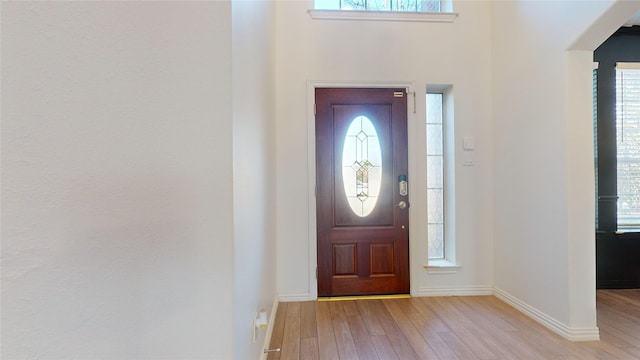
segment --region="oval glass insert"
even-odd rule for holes
[[[362,116],[358,116],[350,123],[344,141],[342,157],[342,170],[344,190],[349,204],[353,212],[360,217],[366,217],[372,212],[376,204],[381,187],[382,173],[382,159],[380,143],[375,127],[369,118]]]

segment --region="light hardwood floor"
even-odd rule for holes
[[[383,300],[369,300],[326,302],[295,302],[279,304],[271,341],[270,348],[281,348],[280,352],[269,354],[268,359],[400,359],[543,359],[557,360],[578,359],[640,359],[640,290],[597,291],[598,324],[602,341],[584,342],[569,342],[493,296],[471,297],[437,297]]]

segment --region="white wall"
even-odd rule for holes
[[[583,186],[590,185],[594,190],[596,186],[582,179],[593,172],[590,154],[593,150],[592,145],[592,127],[586,124],[588,119],[593,113],[592,107],[593,95],[591,90],[592,84],[593,51],[601,44],[628,19],[630,15],[640,11],[640,1],[615,1],[597,16],[571,45],[567,55],[566,65],[567,71],[567,122],[570,129],[570,137],[567,142],[567,158],[572,160],[568,163],[567,175],[569,215],[568,219],[569,237],[569,285],[570,323],[575,327],[584,327],[595,320],[593,310],[596,306],[592,291],[595,286],[594,265],[595,250],[593,245],[585,246],[585,239],[589,239],[589,244],[596,244],[590,233],[591,229],[583,226],[584,219],[595,218],[593,205],[595,201],[594,196],[584,196],[589,190]],[[585,277],[585,271],[589,276]]]
[[[515,2],[455,2],[460,16],[453,24],[312,20],[307,13],[312,1],[287,1],[274,4],[234,2],[2,3],[2,344],[2,358],[46,357],[51,358],[240,358],[258,355],[264,334],[250,344],[251,319],[259,308],[270,308],[274,293],[274,258],[278,258],[276,287],[284,299],[313,298],[313,234],[309,144],[307,81],[410,82],[421,96],[427,84],[452,84],[455,99],[456,183],[456,259],[461,268],[456,274],[429,274],[421,268],[426,262],[425,200],[418,193],[424,186],[424,98],[418,95],[417,112],[410,120],[412,281],[412,293],[420,295],[473,292],[494,285],[572,329],[595,327],[593,288],[594,267],[592,213],[589,190],[593,178],[590,151],[589,93],[583,91],[593,35],[603,39],[638,2]],[[476,136],[475,167],[461,166],[462,136]]]
[[[232,358],[232,250],[233,212],[232,185],[231,12],[230,2],[2,2],[2,359],[55,358]]]
[[[312,275],[315,251],[313,198],[308,198],[314,184],[312,143],[313,126],[308,117],[307,81],[356,83],[410,81],[420,94],[427,84],[452,84],[455,104],[456,173],[455,200],[456,261],[462,267],[456,274],[428,274],[421,268],[426,262],[424,214],[425,202],[418,192],[424,188],[423,135],[424,102],[419,95],[415,117],[410,120],[410,174],[413,197],[411,210],[412,294],[472,293],[494,287],[503,296],[513,300],[549,326],[571,338],[582,339],[597,336],[595,313],[595,263],[593,209],[593,161],[590,87],[585,87],[590,78],[589,53],[638,9],[638,2],[612,1],[520,1],[486,2],[456,1],[454,10],[460,14],[453,24],[330,20],[312,20],[306,12],[312,6],[310,1],[278,3],[277,14],[277,81],[278,255],[278,290],[283,299],[314,298],[316,284]],[[475,167],[461,167],[461,138],[467,135],[476,136]],[[311,167],[309,179],[297,174]]]
[[[266,330],[262,329],[257,332],[256,341],[252,339],[254,320],[258,311],[264,309],[271,313],[276,293],[275,189],[275,120],[275,78],[274,10],[273,2],[261,1],[232,1],[233,55],[233,99],[234,185],[233,189],[234,203],[234,304],[234,329],[233,333],[234,349],[234,359],[258,359],[262,353]]]
[[[495,286],[501,292],[525,304],[571,338],[597,336],[595,309],[595,260],[594,187],[591,76],[592,52],[598,44],[593,38],[605,39],[632,15],[640,4],[627,2],[626,9],[615,16],[602,16],[610,10],[611,2],[569,1],[555,2],[533,1],[514,1],[493,3],[493,88],[495,183]],[[590,44],[591,48],[575,46],[577,39],[580,44]]]
[[[312,198],[314,179],[306,176],[310,165],[308,133],[307,81],[329,81],[358,83],[410,81],[418,94],[417,113],[410,118],[410,188],[413,193],[410,234],[412,257],[412,293],[426,295],[444,291],[459,292],[490,288],[493,280],[492,265],[492,180],[492,138],[491,113],[492,99],[489,85],[491,81],[491,5],[486,2],[456,2],[455,10],[461,14],[453,23],[421,23],[335,20],[313,20],[306,11],[312,8],[312,1],[285,1],[277,3],[277,133],[278,293],[286,300],[314,298],[316,283],[313,275],[315,247]],[[423,268],[426,263],[426,196],[417,196],[426,193],[425,178],[424,120],[425,108],[424,94],[427,84],[452,84],[455,99],[456,185],[456,226],[457,261],[462,267],[456,274],[429,275]],[[461,159],[462,139],[466,134],[476,137],[475,167],[463,167]]]

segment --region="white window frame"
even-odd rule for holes
[[[455,273],[461,268],[456,260],[455,212],[455,142],[454,119],[454,98],[452,85],[427,85],[425,96],[426,100],[426,93],[443,93],[443,117],[444,167],[443,171],[444,177],[444,219],[444,259],[428,259],[426,267],[428,274],[448,274]]]
[[[446,180],[444,168],[446,164],[445,151],[446,136],[445,132],[446,120],[444,108],[445,104],[445,94],[441,91],[427,91],[426,96],[426,115],[425,120],[426,124],[427,170],[427,219],[428,249],[434,250],[431,245],[435,239],[429,236],[433,234],[431,227],[442,227],[442,243],[441,247],[442,253],[435,254],[428,250],[428,257],[429,261],[446,259],[446,238],[444,230],[446,219],[445,215],[446,203],[445,191],[446,187]],[[430,174],[430,159],[442,161],[440,169],[442,173],[441,179],[433,179],[441,182],[440,187],[428,181],[433,178],[434,174]],[[439,97],[441,109],[439,118],[436,114],[435,120],[428,115],[434,113],[430,109],[430,103],[429,98],[434,95]],[[435,190],[442,190],[442,208],[434,208],[430,201],[435,199],[429,194]],[[442,222],[433,223],[432,216],[442,216]],[[434,146],[441,148],[441,153],[438,151],[432,153],[428,150]],[[441,140],[434,145],[429,142],[431,138]],[[430,128],[434,130],[438,136],[432,137]],[[432,214],[432,210],[436,210],[436,214]],[[437,194],[434,195],[438,198]]]

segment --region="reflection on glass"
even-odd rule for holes
[[[351,123],[347,131],[344,141],[342,159],[342,170],[344,190],[350,207],[355,214],[361,217],[366,217],[374,210],[380,190],[382,175],[382,158],[380,144],[375,127],[369,118],[363,116],[358,116]]]

